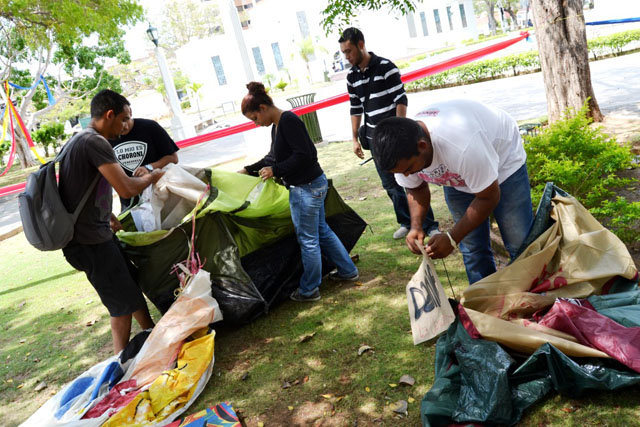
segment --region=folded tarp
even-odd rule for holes
[[[436,344],[436,381],[422,401],[423,424],[464,423],[513,424],[519,420],[524,410],[552,390],[576,396],[588,389],[610,390],[640,382],[637,362],[640,352],[637,323],[639,311],[636,268],[624,244],[595,220],[579,202],[548,183],[538,209],[532,230],[518,256],[510,265],[466,289],[457,311],[457,321]]]

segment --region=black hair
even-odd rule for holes
[[[116,116],[123,111],[125,105],[130,106],[129,101],[122,95],[114,91],[105,88],[96,94],[91,101],[90,108],[91,117],[96,119],[102,117],[104,113],[112,109]]]
[[[430,138],[428,133],[415,121],[407,118],[399,117],[389,117],[377,124],[375,129],[374,136],[371,145],[371,152],[379,167],[384,170],[388,171],[394,168],[399,160],[410,158],[419,154],[418,149],[418,141],[424,139],[430,143]]]
[[[349,27],[343,31],[341,36],[338,42],[341,43],[348,41],[350,41],[353,45],[357,46],[360,41],[364,42],[364,36],[361,30],[357,28],[353,27]]]
[[[243,99],[241,103],[241,112],[244,114],[251,112],[259,111],[260,105],[273,106],[274,104],[272,99],[266,92],[265,86],[259,82],[251,82],[246,85],[248,93]]]

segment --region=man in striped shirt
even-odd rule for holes
[[[350,98],[350,109],[352,129],[353,151],[359,158],[364,159],[363,148],[368,149],[377,123],[388,117],[406,117],[407,98],[398,68],[389,60],[378,56],[366,50],[363,33],[359,29],[351,27],[345,30],[339,40],[341,50],[352,67],[347,75],[347,87]],[[398,223],[400,227],[393,235],[394,240],[404,238],[410,229],[411,223],[406,192],[396,181],[393,174],[379,167],[376,158],[374,162],[383,186],[392,202]],[[422,227],[427,235],[438,231],[438,223],[434,221],[433,212],[430,207]],[[361,130],[362,115],[364,114],[364,123]]]

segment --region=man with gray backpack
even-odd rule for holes
[[[102,90],[91,100],[91,121],[89,127],[76,135],[66,144],[56,160],[59,164],[59,187],[55,186],[55,168],[49,163],[29,178],[26,190],[20,197],[20,211],[26,236],[33,245],[42,250],[50,250],[62,248],[64,256],[71,266],[84,272],[111,316],[112,337],[115,355],[119,353],[129,341],[133,316],[144,330],[154,326],[144,298],[134,278],[135,271],[122,252],[113,234],[122,227],[112,212],[113,189],[122,197],[128,198],[138,194],[149,185],[156,182],[164,174],[159,168],[141,177],[128,177],[118,163],[108,139],[118,138],[126,127],[131,115],[130,105],[126,98],[112,90]],[[62,204],[64,209],[55,207],[56,198]],[[73,232],[64,233],[64,228],[73,226]],[[53,187],[42,182],[53,180]],[[56,217],[61,220],[61,225],[56,225]]]

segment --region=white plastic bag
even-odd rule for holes
[[[427,341],[445,331],[451,323],[455,320],[455,316],[430,258],[423,252],[423,259],[419,269],[407,285],[406,291],[414,345]]]

